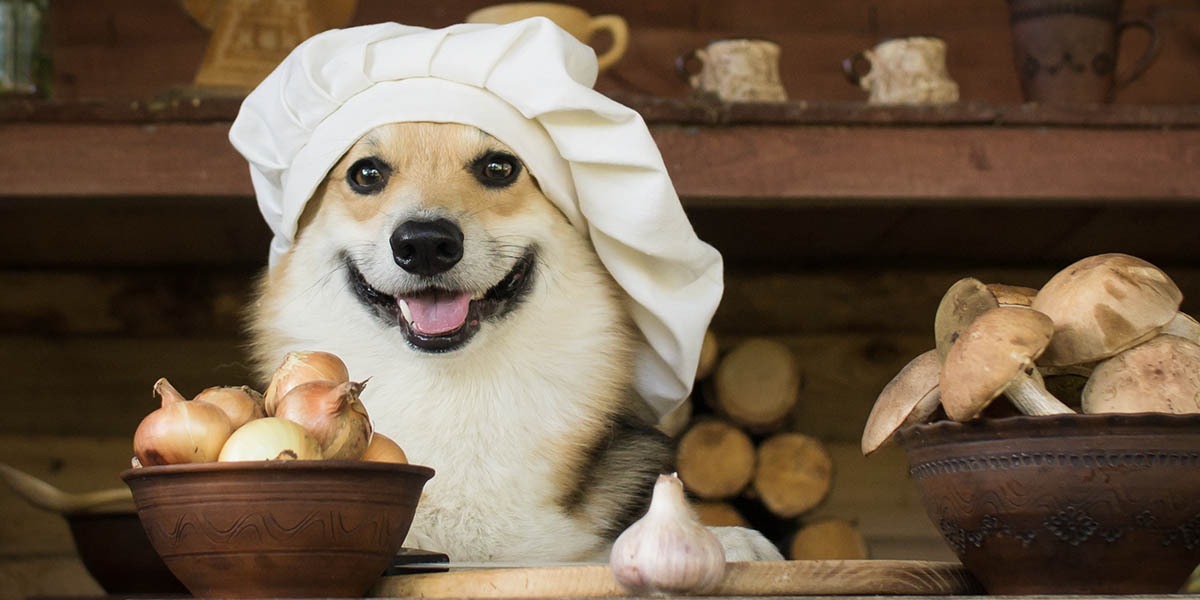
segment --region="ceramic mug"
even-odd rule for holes
[[[1025,101],[1062,105],[1103,103],[1111,101],[1115,92],[1138,78],[1150,65],[1158,54],[1159,42],[1154,24],[1145,19],[1120,20],[1122,2],[1118,0],[1008,0],[1013,41],[1014,59]],[[1121,35],[1130,28],[1142,28],[1150,34],[1150,46],[1126,74],[1115,74]]]
[[[465,23],[489,23],[502,24],[539,16],[548,18],[583,43],[590,45],[593,37],[600,32],[607,32],[611,37],[611,47],[597,57],[599,70],[604,70],[617,62],[626,52],[629,39],[628,23],[619,15],[603,15],[593,16],[581,8],[565,4],[550,2],[517,2],[490,6],[475,11],[466,16]]]
[[[756,39],[725,39],[713,41],[703,48],[692,50],[679,57],[676,62],[677,72],[696,92],[712,94],[724,101],[762,101],[775,102],[787,100],[787,95],[781,81],[779,69],[780,47],[773,41]]]
[[[949,75],[946,64],[947,46],[944,40],[931,36],[910,36],[885,40],[871,49],[860,52],[843,60],[843,70],[848,80],[869,93],[868,104],[941,104],[957,102],[959,96],[958,85]]]

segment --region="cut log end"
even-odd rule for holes
[[[714,374],[714,409],[731,421],[755,433],[767,433],[775,430],[784,424],[797,402],[800,386],[800,375],[793,356],[788,347],[779,342],[763,338],[752,338],[736,346],[719,363]]]
[[[692,505],[700,522],[707,526],[714,527],[732,526],[739,527],[750,527],[749,522],[740,512],[729,503],[720,501],[695,501]]]
[[[734,497],[746,487],[754,474],[755,451],[752,441],[746,433],[733,425],[719,420],[706,420],[695,423],[680,439],[677,451],[676,464],[677,471],[687,490],[699,498],[717,500]]]
[[[833,463],[830,455],[822,443],[815,438],[800,433],[779,433],[764,441],[758,448],[753,487],[765,507],[775,515],[785,518],[797,517],[817,507],[827,496],[833,481]]]
[[[796,532],[789,545],[789,558],[793,560],[860,560],[868,558],[868,547],[862,534],[854,524],[847,520],[830,518],[809,523]]]

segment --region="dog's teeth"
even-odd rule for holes
[[[407,301],[404,299],[399,299],[397,301],[401,314],[405,320],[411,323],[412,321],[412,317],[411,310],[408,305]]]

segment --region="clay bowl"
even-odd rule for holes
[[[183,594],[188,591],[171,572],[151,545],[136,512],[124,510],[115,512],[71,513],[64,515],[82,563],[93,578],[108,594]]]
[[[132,490],[140,520],[153,547],[192,594],[201,598],[292,597],[359,597],[366,593],[390,564],[408,532],[424,485],[434,472],[428,467],[361,461],[256,461],[144,467],[123,472],[122,477]]]
[[[1017,417],[961,423],[947,421],[907,427],[897,437],[907,456],[912,476],[929,517],[967,569],[975,575],[990,594],[1161,594],[1178,592],[1200,560],[1200,415],[1141,414],[1137,415],[1068,415],[1044,417]]]

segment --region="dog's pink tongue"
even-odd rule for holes
[[[418,295],[401,297],[398,301],[406,304],[411,327],[418,333],[425,335],[439,335],[459,329],[465,323],[470,303],[470,293],[461,292],[434,291]]]

